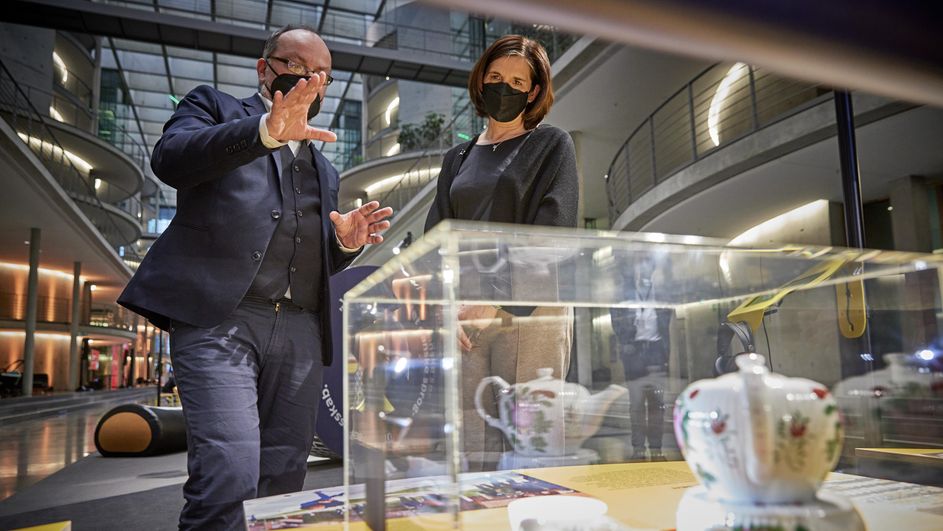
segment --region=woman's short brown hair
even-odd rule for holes
[[[549,111],[554,101],[552,85],[550,61],[544,47],[538,42],[520,35],[507,35],[495,41],[478,60],[470,74],[468,86],[470,98],[479,116],[487,116],[481,92],[481,87],[488,68],[495,59],[510,56],[519,56],[525,59],[530,66],[532,78],[531,91],[534,85],[540,85],[540,90],[534,101],[527,104],[524,113],[524,127],[531,130],[538,125]]]

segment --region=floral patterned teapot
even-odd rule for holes
[[[745,354],[735,358],[739,371],[716,378],[694,382],[678,397],[674,412],[674,430],[687,463],[703,485],[709,498],[720,502],[762,504],[801,504],[815,501],[818,488],[838,461],[843,439],[841,419],[834,399],[825,386],[808,379],[785,377],[768,371],[763,355]]]
[[[502,431],[518,454],[526,456],[561,456],[575,453],[583,442],[597,431],[610,404],[628,392],[624,387],[613,385],[593,395],[581,385],[553,378],[553,368],[542,368],[537,370],[538,378],[525,383],[510,385],[499,376],[490,376],[481,380],[475,392],[475,406],[480,416],[490,425]],[[492,382],[500,387],[497,406],[499,419],[494,418],[486,412],[482,404],[482,394]]]

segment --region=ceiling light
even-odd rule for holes
[[[825,211],[828,206],[828,200],[820,199],[806,204],[763,222],[745,231],[728,242],[728,246],[744,246],[761,245],[771,239],[781,238],[781,231],[787,227],[798,227],[811,220],[817,214]],[[733,280],[729,260],[729,251],[722,251],[719,258],[719,266],[725,279],[730,284]]]
[[[394,365],[394,372],[398,374],[403,372],[408,366],[408,362],[407,358],[403,357],[399,357]]]
[[[438,169],[432,170],[434,169],[425,168],[424,169],[414,170],[404,174],[396,174],[376,181],[364,187],[364,191],[369,196],[382,189],[390,187],[407,177],[414,177],[420,179],[433,177],[433,172],[438,173]]]
[[[72,337],[68,334],[55,333],[43,332],[34,332],[34,336],[38,339],[68,340]],[[5,330],[0,332],[0,337],[24,337],[25,333],[24,331],[11,331]]]
[[[92,165],[80,157],[69,151],[63,149],[56,145],[50,145],[50,143],[44,141],[39,138],[33,137],[21,132],[16,134],[34,150],[43,153],[48,153],[51,151],[52,158],[59,158],[63,157],[68,158],[78,171],[86,175],[94,169]]]
[[[50,105],[49,109],[49,113],[51,117],[60,122],[64,122],[64,119],[61,114],[54,106]]]
[[[53,275],[63,279],[69,280],[73,280],[73,273],[61,271],[41,267],[38,270],[40,275]],[[0,269],[9,269],[27,272],[29,272],[29,265],[9,262],[0,262]],[[87,277],[80,277],[81,281],[86,281]],[[24,244],[29,245],[30,241],[24,241]]]
[[[68,70],[64,62],[60,56],[54,51],[53,56],[54,65],[59,72],[61,79],[61,81],[64,85],[68,80]]]
[[[715,147],[719,145],[719,113],[727,97],[732,84],[738,80],[744,73],[746,64],[738,62],[731,67],[719,85],[711,102],[709,107],[708,118],[708,128],[710,137]]]
[[[99,178],[95,178],[94,181],[94,187],[96,191],[100,189],[102,182]]]
[[[400,103],[400,98],[397,96],[389,103],[386,109],[385,114],[385,120],[386,126],[391,126],[392,112],[398,108]]]
[[[763,222],[751,228],[732,239],[728,245],[737,246],[765,243],[760,240],[767,240],[779,236],[779,232],[786,227],[798,227],[804,223],[809,221],[817,214],[824,211],[828,205],[828,200],[820,199],[801,206]]]

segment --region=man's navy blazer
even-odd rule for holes
[[[189,93],[179,104],[154,149],[151,165],[158,178],[177,190],[177,212],[168,227],[152,246],[118,300],[120,304],[146,317],[159,328],[168,329],[171,321],[178,321],[199,327],[212,327],[222,322],[236,307],[250,288],[283,211],[280,181],[282,162],[277,150],[268,149],[262,144],[259,134],[260,120],[266,109],[259,95],[240,100],[208,86],[199,86]],[[302,149],[311,149],[321,191],[322,249],[322,273],[321,290],[322,354],[325,365],[330,364],[332,356],[329,276],[345,267],[357,255],[342,252],[328,215],[337,208],[339,177],[335,168],[310,143]]]

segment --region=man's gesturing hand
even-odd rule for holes
[[[317,97],[320,89],[326,82],[327,73],[321,72],[306,79],[300,79],[286,95],[277,90],[272,97],[272,107],[267,117],[266,126],[268,133],[272,138],[281,142],[309,140],[317,140],[331,142],[336,141],[337,136],[333,132],[312,127],[308,123],[307,113],[311,104]]]
[[[381,209],[378,201],[371,201],[345,214],[341,214],[336,211],[330,212],[330,217],[340,244],[349,249],[357,249],[368,243],[377,244],[382,242],[383,238],[379,233],[389,228],[391,223],[385,219],[393,214],[392,208],[388,207]]]

